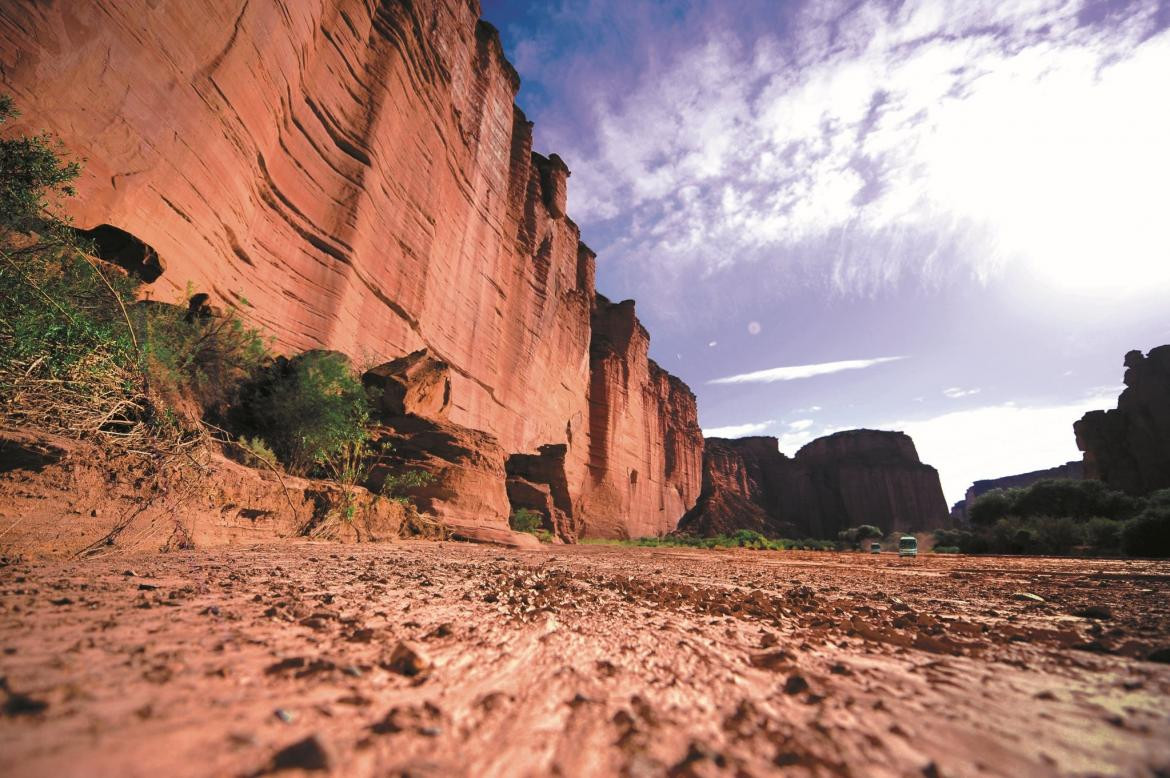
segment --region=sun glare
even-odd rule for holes
[[[929,181],[927,187],[939,208],[985,228],[995,255],[991,261],[1002,265],[1021,262],[1039,283],[1078,292],[1094,291],[1122,295],[1170,285],[1170,111],[1170,101],[1158,98],[1170,69],[1170,35],[1141,46],[1130,59],[1098,69],[1096,59],[1074,50],[1034,52],[1016,57],[1007,68],[983,75],[972,84],[972,93],[939,109],[933,131],[921,148]]]

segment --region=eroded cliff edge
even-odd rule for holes
[[[1112,488],[1139,496],[1170,487],[1170,344],[1151,349],[1145,356],[1138,349],[1125,354],[1124,390],[1119,396],[1116,409],[1090,411],[1074,424],[1077,446],[1083,453],[1084,477],[1103,481]]]
[[[904,433],[863,429],[836,433],[810,442],[790,458],[779,451],[777,438],[764,436],[735,439],[708,438],[705,443],[703,488],[697,504],[681,521],[679,529],[703,535],[730,533],[740,529],[752,529],[772,537],[834,537],[839,530],[863,524],[874,524],[886,531],[922,531],[948,526],[949,518],[937,470],[921,462],[911,438]]]
[[[613,536],[657,534],[672,529],[699,493],[702,442],[692,393],[647,359],[648,338],[629,302],[611,304],[593,291],[594,257],[566,212],[568,168],[558,157],[533,153],[531,125],[513,102],[520,82],[475,0],[307,0],[295,3],[216,0],[195,4],[124,0],[81,0],[69,3],[0,5],[0,81],[25,113],[19,130],[52,131],[86,166],[71,216],[82,229],[112,224],[156,251],[162,273],[150,288],[154,299],[174,300],[189,289],[208,292],[272,332],[283,349],[329,348],[367,367],[423,350],[448,371],[449,395],[440,423],[487,433],[498,445],[487,458],[552,454],[552,480],[564,480],[573,532]],[[502,479],[491,495],[473,495],[475,504],[507,506]],[[482,522],[501,527],[506,507],[483,512]],[[503,477],[506,462],[492,460],[483,471]]]

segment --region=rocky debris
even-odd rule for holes
[[[740,529],[751,529],[773,537],[833,537],[841,529],[871,523],[887,531],[927,530],[948,525],[949,518],[936,469],[920,462],[912,440],[903,433],[855,429],[814,440],[790,458],[778,451],[778,439],[764,436],[735,439],[709,439],[705,442],[703,488],[695,507],[681,521],[678,529],[702,535],[729,534]]]
[[[1146,355],[1134,349],[1125,355],[1124,389],[1118,399],[1116,409],[1090,411],[1073,425],[1078,447],[1083,453],[1084,477],[1101,480],[1111,487],[1137,496],[1170,487],[1170,344],[1151,349]]]
[[[395,411],[442,419],[490,435],[506,452],[530,452],[547,443],[568,446],[566,471],[576,520],[609,537],[671,531],[699,493],[701,445],[692,396],[647,358],[645,331],[611,351],[610,304],[595,304],[594,257],[566,212],[569,170],[559,156],[533,153],[533,125],[514,103],[519,81],[492,26],[477,20],[479,2],[444,0],[348,5],[337,0],[311,0],[290,13],[281,5],[209,0],[193,15],[181,4],[159,4],[152,0],[88,0],[80,5],[0,4],[0,67],[6,91],[19,96],[20,128],[55,134],[84,164],[77,197],[65,204],[76,224],[127,236],[129,263],[149,277],[154,300],[182,295],[188,283],[211,294],[215,307],[249,301],[240,311],[277,337],[280,351],[332,348],[361,361],[399,357],[386,381],[425,379],[426,391],[382,394]]]

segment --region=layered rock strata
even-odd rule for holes
[[[287,352],[321,347],[345,352],[357,364],[379,364],[423,350],[447,369],[441,395],[426,395],[431,408],[402,409],[421,418],[437,408],[436,424],[488,434],[504,454],[537,452],[544,445],[565,445],[564,474],[572,500],[568,525],[588,534],[620,536],[662,533],[671,530],[699,492],[701,446],[692,394],[647,358],[647,338],[628,303],[611,304],[594,296],[594,258],[567,213],[568,168],[558,156],[533,153],[531,124],[513,102],[520,82],[475,0],[307,0],[295,3],[218,0],[192,4],[131,0],[80,0],[63,4],[0,4],[0,84],[24,114],[13,132],[54,132],[73,155],[87,160],[70,212],[79,228],[99,228],[151,253],[136,261],[155,275],[147,294],[170,302],[191,289],[211,295],[211,304],[239,307]]]
[[[833,538],[839,530],[862,524],[874,524],[886,531],[928,530],[948,525],[949,518],[937,471],[920,461],[912,440],[905,433],[855,429],[814,440],[790,458],[779,451],[777,438],[707,439],[704,454],[703,489],[695,508],[680,522],[680,530],[709,535],[750,528],[770,536]]]
[[[1116,409],[1089,412],[1073,425],[1078,447],[1083,453],[1084,477],[1101,480],[1111,487],[1137,496],[1170,487],[1170,344],[1151,349],[1146,356],[1136,349],[1125,355],[1124,389],[1119,396]]]

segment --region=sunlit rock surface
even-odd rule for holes
[[[0,84],[24,114],[12,131],[52,131],[86,166],[70,211],[79,229],[109,225],[156,251],[161,272],[148,294],[171,302],[191,289],[233,306],[275,335],[282,351],[325,348],[343,351],[359,366],[378,365],[421,350],[446,367],[444,396],[435,397],[444,423],[489,433],[504,453],[532,453],[545,444],[566,445],[565,468],[577,524],[588,534],[635,535],[671,530],[699,493],[701,447],[692,394],[647,359],[645,332],[626,311],[595,300],[593,256],[567,214],[569,169],[559,157],[533,153],[531,125],[513,102],[520,82],[474,0],[247,2],[156,3],[149,0],[81,0],[50,4],[0,4]]]

